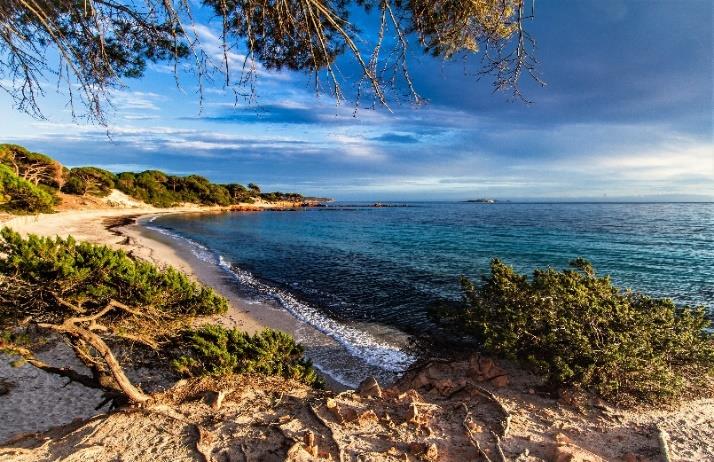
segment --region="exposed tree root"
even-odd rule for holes
[[[469,428],[468,422],[472,416],[471,412],[466,404],[467,403],[462,402],[461,405],[464,409],[466,413],[464,418],[462,424],[472,445],[475,447],[481,457],[487,462],[491,462],[491,461],[487,454],[483,450],[480,445],[479,441],[474,437],[470,427]]]
[[[212,441],[214,440],[214,436],[200,425],[196,424],[194,426],[197,432],[198,436],[195,443],[195,448],[198,453],[203,457],[204,462],[212,462],[213,459],[211,455],[212,451]]]
[[[661,453],[663,458],[665,462],[671,462],[670,452],[669,448],[668,439],[668,434],[658,426],[656,427],[658,434],[658,441]]]
[[[320,415],[315,407],[311,403],[308,407],[311,413],[322,425],[328,429],[331,438],[337,448],[338,452],[338,462],[344,462],[344,453],[343,449],[335,435],[334,431],[324,418]]]
[[[507,436],[510,425],[510,422],[512,417],[509,411],[493,393],[486,389],[476,384],[472,384],[475,391],[482,396],[488,399],[492,402],[498,407],[501,412],[503,416],[503,420],[501,422],[501,438],[505,438]]]

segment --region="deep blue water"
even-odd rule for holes
[[[562,268],[575,256],[590,259],[600,274],[610,274],[618,284],[658,296],[673,298],[677,303],[701,304],[714,309],[714,204],[690,203],[653,204],[573,203],[522,204],[414,203],[399,208],[333,207],[303,211],[162,216],[151,223],[205,246],[235,267],[236,271],[298,299],[337,321],[374,321],[412,332],[428,327],[426,308],[437,299],[459,297],[458,275],[477,277],[486,273],[490,259],[499,257],[523,272],[546,266]]]

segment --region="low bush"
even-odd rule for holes
[[[50,192],[16,175],[10,168],[5,165],[0,164],[0,210],[15,213],[45,213],[52,212],[56,201],[55,196]]]
[[[703,308],[677,307],[670,299],[657,299],[640,293],[616,288],[608,276],[599,277],[588,261],[578,259],[570,263],[573,269],[558,271],[549,268],[534,271],[530,280],[499,260],[492,260],[491,273],[479,286],[462,277],[463,303],[459,306],[437,309],[432,315],[447,328],[473,338],[477,346],[489,352],[526,363],[545,376],[553,387],[569,385],[591,390],[610,400],[624,403],[655,402],[674,398],[703,385],[710,386],[714,367],[714,335],[709,329],[710,323]]]
[[[189,352],[173,360],[174,367],[183,374],[188,376],[205,375],[220,375],[245,372],[280,376],[297,380],[312,386],[321,387],[323,383],[308,360],[304,359],[304,350],[290,335],[274,330],[266,329],[252,336],[237,329],[228,329],[215,325],[207,325],[195,330],[186,331],[184,338]]]
[[[172,268],[160,269],[150,263],[128,256],[125,252],[104,246],[77,242],[71,237],[66,239],[31,236],[24,238],[7,227],[0,230],[0,253],[5,254],[0,260],[0,274],[13,277],[34,285],[46,293],[59,297],[80,307],[95,308],[103,306],[112,298],[130,306],[147,307],[163,312],[187,315],[207,315],[226,312],[228,302],[211,289],[194,282],[182,273]]]

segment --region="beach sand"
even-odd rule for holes
[[[24,235],[72,237],[78,240],[111,246],[160,266],[172,266],[212,288],[228,299],[230,308],[226,314],[201,320],[207,322],[215,322],[252,333],[268,327],[289,333],[306,346],[308,351],[314,358],[337,359],[347,371],[352,367],[350,354],[336,340],[294,317],[284,309],[273,304],[247,299],[238,294],[233,276],[218,266],[209,264],[197,258],[189,244],[137,224],[136,220],[167,214],[206,213],[229,213],[223,208],[190,206],[162,209],[151,207],[126,207],[124,203],[121,207],[97,208],[89,210],[66,210],[53,214],[0,217],[0,227],[7,226]],[[101,400],[98,391],[75,384],[62,388],[66,381],[26,364],[18,367],[8,365],[14,359],[0,353],[0,378],[9,383],[9,392],[0,398],[0,442],[22,432],[44,431],[54,426],[68,423],[77,418],[86,418],[98,413],[94,408]],[[77,365],[79,371],[83,370],[69,348],[62,344],[39,355],[52,365]],[[323,374],[329,388],[343,391],[347,385],[357,385],[344,379],[338,380],[327,374]],[[265,208],[274,206],[258,204]]]
[[[542,455],[557,433],[565,433],[580,445],[610,460],[622,460],[623,455],[629,452],[646,456],[642,460],[658,460],[657,431],[661,428],[668,433],[673,460],[686,461],[714,460],[714,399],[701,399],[686,403],[680,409],[639,411],[614,410],[603,413],[595,408],[582,409],[532,392],[539,382],[519,368],[508,367],[509,386],[495,391],[514,414],[511,445],[530,448],[532,454]],[[297,320],[284,309],[271,304],[242,298],[231,275],[220,267],[201,261],[189,244],[137,224],[135,220],[167,213],[223,213],[219,209],[187,207],[166,210],[147,207],[63,211],[57,214],[0,219],[0,226],[9,226],[24,234],[72,236],[78,239],[113,246],[160,265],[170,265],[211,286],[229,299],[230,311],[214,321],[253,332],[267,326],[281,329],[294,335],[298,341],[309,344],[312,353],[338,362],[343,358],[345,370],[351,367],[343,347],[330,337]],[[65,386],[65,381],[27,365],[12,367],[8,356],[0,357],[0,394],[0,423],[0,442],[26,432],[40,432],[103,412],[94,408],[100,401],[100,392],[75,384]],[[81,366],[62,342],[38,354],[49,363]],[[147,389],[161,389],[161,377],[151,377],[151,371],[128,370],[131,379]],[[458,403],[448,400],[443,409],[456,409]],[[141,446],[140,435],[126,450]],[[345,389],[333,381],[332,388]],[[537,457],[522,460],[543,460]],[[112,419],[112,414],[100,419]]]

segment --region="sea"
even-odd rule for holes
[[[321,370],[352,387],[364,371],[384,371],[386,376],[404,371],[415,357],[405,346],[405,339],[434,329],[427,313],[430,306],[445,301],[460,300],[459,276],[464,275],[476,280],[488,274],[490,260],[497,257],[525,274],[542,267],[565,268],[572,259],[582,256],[592,262],[598,273],[610,275],[616,284],[659,297],[667,297],[682,305],[702,305],[714,314],[714,203],[499,203],[433,202],[383,203],[381,208],[367,203],[337,203],[323,207],[273,212],[172,215],[159,216],[144,225],[189,245],[197,257],[231,275],[236,290],[247,300],[257,300],[271,304],[335,340],[354,361],[346,368],[339,355],[320,355],[307,344],[307,354]]]

